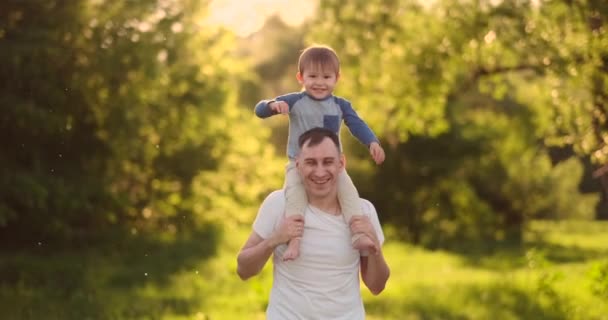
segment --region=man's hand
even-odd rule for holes
[[[375,230],[369,218],[369,217],[361,215],[351,217],[350,226],[351,232],[354,234],[362,234],[366,236],[371,239],[374,244],[375,250],[372,250],[372,253],[378,254],[380,249],[380,244]]]
[[[369,147],[369,150],[372,157],[376,164],[382,164],[385,159],[385,153],[383,149],[380,145],[380,144],[376,142],[372,142]]]
[[[302,237],[304,228],[304,220],[303,216],[299,215],[293,215],[289,216],[282,220],[279,227],[276,231],[275,237],[278,245],[279,244],[287,243],[290,240],[294,238],[298,238]]]
[[[270,109],[278,114],[282,114],[287,115],[289,112],[289,106],[286,102],[282,101],[272,101],[274,102],[270,102],[268,105]]]
[[[237,272],[240,278],[244,280],[256,275],[262,270],[265,264],[278,245],[288,242],[293,238],[301,237],[303,233],[304,223],[304,218],[300,215],[293,215],[282,220],[279,226],[268,239],[264,239],[255,232],[252,232],[249,238],[239,253],[237,260]]]
[[[378,249],[374,252],[370,252],[370,255],[360,257],[360,263],[361,277],[364,283],[373,295],[378,295],[383,291],[390,275],[390,270],[384,258],[382,251],[381,246],[374,228],[368,216],[353,216],[350,225],[353,233],[359,232],[364,234],[372,240]]]

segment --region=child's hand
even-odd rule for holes
[[[372,142],[369,147],[369,150],[371,155],[374,160],[378,165],[382,163],[385,159],[385,153],[382,147],[376,142]]]
[[[285,114],[285,115],[289,113],[289,106],[286,102],[282,101],[273,101],[268,105],[271,110],[279,114]]]

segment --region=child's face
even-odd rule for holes
[[[334,70],[330,68],[325,68],[318,66],[309,66],[303,69],[302,73],[298,72],[297,77],[299,83],[303,86],[305,91],[311,96],[316,99],[323,99],[331,95],[339,78],[339,74]]]

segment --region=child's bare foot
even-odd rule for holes
[[[289,241],[287,249],[284,253],[282,257],[283,261],[286,261],[295,260],[299,255],[300,239],[296,238],[294,238]]]
[[[366,251],[370,253],[375,254],[378,250],[377,246],[376,245],[368,236],[364,235],[360,235],[358,239],[353,243],[353,247],[358,250],[362,252]]]

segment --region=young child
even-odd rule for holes
[[[299,152],[298,145],[298,137],[306,131],[315,127],[323,127],[331,130],[338,134],[343,120],[349,130],[360,142],[368,147],[372,157],[377,164],[381,164],[385,157],[384,151],[375,135],[368,126],[357,114],[352,107],[349,101],[333,95],[333,91],[340,76],[340,65],[338,56],[331,47],[320,45],[314,45],[307,48],[300,54],[298,65],[297,80],[303,87],[303,92],[291,93],[277,97],[273,100],[262,100],[255,106],[255,114],[262,119],[279,114],[289,115],[289,130],[287,146],[287,153],[289,160],[286,169],[286,175],[284,188],[286,197],[286,215],[304,215],[308,200],[300,178],[295,167],[295,158]],[[345,169],[338,178],[338,196],[342,212],[348,224],[353,216],[362,214],[358,192]],[[373,252],[377,250],[373,241],[363,234],[352,234],[353,248],[362,251]],[[287,260],[296,259],[299,255],[299,249],[300,239],[291,239],[282,259]]]

